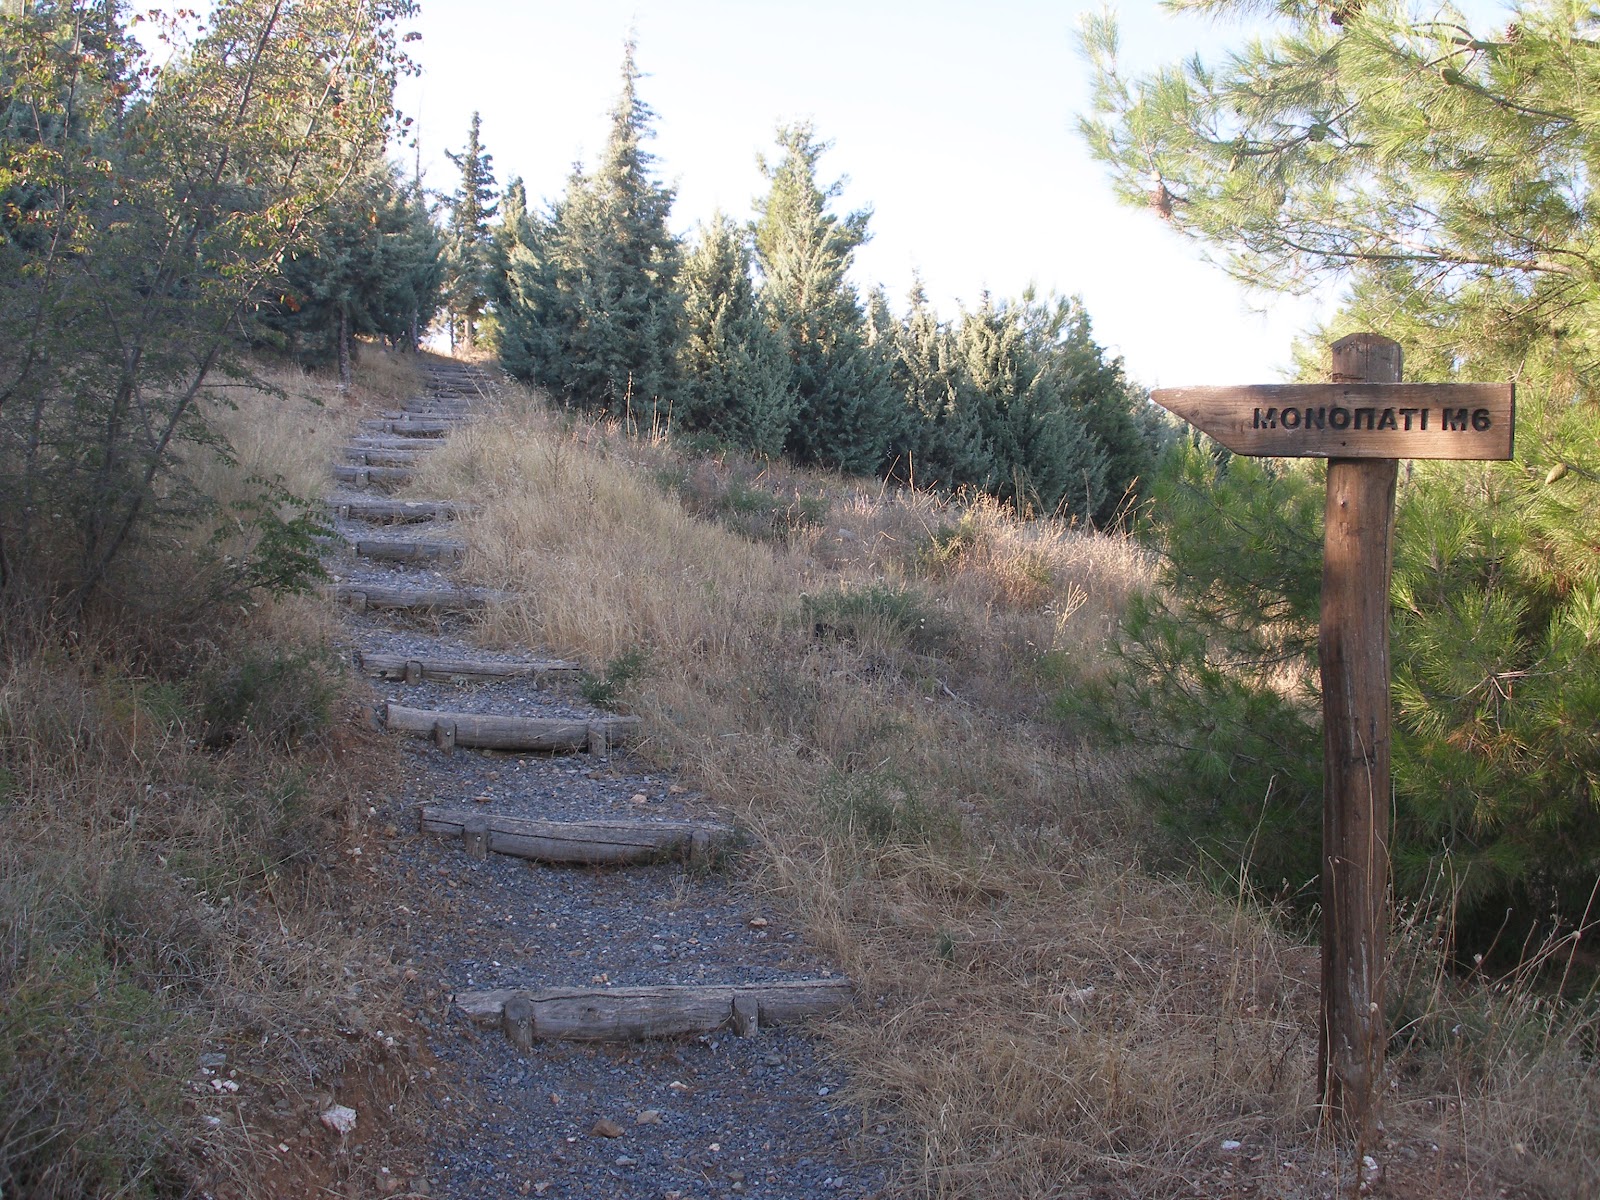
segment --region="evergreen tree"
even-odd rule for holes
[[[893,381],[905,407],[905,417],[893,451],[896,477],[916,486],[949,491],[965,485],[987,490],[994,481],[993,457],[976,404],[984,398],[967,383],[958,365],[954,333],[931,309],[919,280],[910,293],[906,317],[894,329]]]
[[[895,399],[884,355],[874,353],[860,299],[846,276],[855,250],[866,240],[870,212],[858,211],[841,218],[827,210],[843,189],[841,182],[820,188],[816,175],[818,161],[829,146],[816,140],[809,123],[779,128],[780,156],[776,163],[760,162],[770,190],[756,203],[755,247],[762,278],[761,296],[772,328],[779,334],[790,358],[798,406],[785,448],[796,462],[826,466],[853,473],[870,473],[885,465],[895,422]]]
[[[1160,435],[1150,421],[1148,394],[1127,380],[1121,358],[1110,358],[1094,340],[1088,314],[1076,299],[1056,296],[1042,301],[1026,293],[1017,310],[1024,338],[1048,382],[1039,384],[1039,392],[1051,396],[1051,403],[1068,410],[1096,444],[1104,463],[1103,472],[1095,472],[1086,462],[1066,463],[1051,468],[1063,479],[1070,479],[1071,511],[1104,529],[1129,511],[1155,469]]]
[[[751,252],[741,230],[719,213],[705,226],[682,268],[681,285],[684,301],[684,338],[678,355],[682,381],[673,417],[674,428],[688,433],[706,433],[720,443],[746,449],[760,456],[774,457],[781,453],[795,409],[787,355],[761,312],[753,285]]]
[[[446,236],[448,304],[452,319],[451,332],[453,345],[458,324],[464,346],[471,348],[476,344],[477,329],[488,304],[492,261],[490,224],[496,214],[495,185],[491,155],[484,150],[480,139],[481,121],[479,113],[473,112],[467,146],[461,153],[445,152],[461,173],[461,181],[451,200]]]
[[[342,382],[349,385],[354,336],[374,334],[415,349],[411,340],[418,325],[430,320],[439,307],[443,270],[439,237],[420,195],[398,183],[393,166],[378,163],[357,181],[350,191],[330,206],[312,241],[286,256],[278,298],[264,307],[257,319],[264,333],[282,343],[297,360],[307,363],[337,361]]]
[[[1030,338],[1033,306],[996,305],[987,298],[976,312],[964,314],[954,344],[962,407],[972,413],[988,451],[990,475],[986,482],[973,481],[1016,507],[1017,511],[1090,517],[1104,495],[1107,465],[1106,451],[1071,404],[1065,384],[1069,380],[1051,346],[1040,346]]]
[[[625,45],[622,87],[602,162],[592,175],[575,170],[562,197],[544,220],[531,216],[517,233],[506,282],[509,310],[501,315],[507,369],[549,388],[562,402],[597,412],[629,413],[640,420],[668,406],[675,384],[682,303],[675,286],[681,251],[667,227],[674,192],[653,180],[653,157],[645,149],[653,114],[638,95],[634,44]]]
[[[1092,22],[1087,41],[1098,73],[1097,116],[1085,129],[1125,200],[1150,205],[1180,231],[1219,249],[1233,274],[1260,286],[1296,289],[1335,279],[1348,283],[1347,304],[1327,336],[1369,327],[1401,341],[1412,379],[1515,378],[1519,385],[1518,464],[1419,464],[1400,497],[1394,574],[1395,868],[1401,890],[1455,902],[1465,949],[1486,949],[1502,928],[1508,945],[1549,913],[1580,920],[1600,868],[1600,530],[1600,416],[1590,384],[1600,351],[1600,257],[1596,253],[1593,100],[1600,50],[1590,6],[1541,0],[1516,5],[1503,28],[1475,31],[1453,13],[1424,24],[1395,3],[1281,9],[1279,35],[1252,42],[1219,70],[1196,61],[1132,81],[1117,71],[1114,26]],[[1158,698],[1181,686],[1235,690],[1232,714],[1277,707],[1284,671],[1315,681],[1308,652],[1279,662],[1276,679],[1235,671],[1228,662],[1239,641],[1221,636],[1291,601],[1280,581],[1231,586],[1228,606],[1204,590],[1205,571],[1178,590],[1175,616],[1214,614],[1211,643],[1163,619],[1134,637],[1139,654],[1171,651],[1128,677]],[[1257,545],[1285,554],[1321,536],[1312,517],[1290,525],[1239,521],[1245,498],[1197,477],[1190,509],[1210,504],[1211,551],[1255,567]],[[1172,734],[1216,761],[1236,756],[1249,742],[1220,706]],[[1299,464],[1268,473],[1262,503],[1298,513],[1284,498],[1315,470]],[[1297,735],[1285,724],[1280,756],[1316,761],[1314,720]],[[1204,538],[1179,537],[1173,528],[1174,582],[1188,579]],[[1323,367],[1320,344],[1301,357],[1308,375]],[[1225,854],[1256,853],[1247,838],[1224,846]],[[1269,822],[1281,797],[1261,793]],[[1171,776],[1155,784],[1180,795]]]

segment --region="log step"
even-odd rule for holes
[[[480,859],[491,853],[550,863],[575,864],[644,864],[676,860],[705,865],[735,841],[735,830],[718,824],[677,821],[614,821],[558,822],[518,818],[426,805],[419,807],[419,828],[424,832],[461,838],[469,854]]]
[[[420,425],[429,422],[437,422],[449,427],[453,427],[469,419],[466,413],[443,413],[425,417],[410,413],[402,409],[380,410],[379,419],[394,422],[412,422]]]
[[[421,588],[392,586],[366,582],[352,582],[333,585],[329,591],[335,599],[349,604],[357,610],[384,609],[434,613],[466,611],[482,607],[498,595],[485,589],[468,589],[448,587]]]
[[[370,486],[389,488],[402,486],[413,481],[415,474],[411,469],[403,467],[363,466],[341,464],[334,467],[334,476],[338,481],[358,488]]]
[[[400,449],[348,445],[342,450],[347,464],[388,467],[411,467],[417,465],[433,447],[418,449]]]
[[[419,417],[408,419],[384,418],[362,418],[357,425],[363,430],[400,436],[425,437],[443,437],[453,429],[455,423],[439,418],[426,418]]]
[[[460,559],[465,553],[465,543],[444,540],[430,541],[395,540],[374,539],[354,541],[353,546],[356,555],[378,561],[452,561]]]
[[[403,655],[364,653],[360,657],[361,668],[367,673],[383,678],[403,680],[412,683],[424,680],[457,683],[519,678],[532,680],[540,690],[553,682],[577,679],[583,672],[576,664],[558,660],[544,660],[511,662],[442,658],[411,658]]]
[[[362,434],[351,437],[347,446],[364,450],[392,450],[429,452],[438,448],[439,443],[435,440],[392,435],[372,434]]]
[[[449,750],[456,746],[513,751],[587,751],[603,757],[610,747],[638,738],[643,725],[638,717],[606,717],[586,721],[412,709],[390,702],[386,706],[386,723],[391,730],[432,737],[442,749]]]
[[[506,989],[460,992],[454,998],[459,1009],[476,1023],[499,1024],[517,1048],[528,1051],[534,1038],[600,1041],[624,1041],[710,1031],[730,1025],[739,1036],[754,1036],[762,1026],[831,1014],[848,1006],[852,991],[849,980],[828,978],[769,983],[647,987]]]
[[[338,519],[357,520],[375,524],[394,523],[416,523],[444,519],[454,519],[479,511],[477,506],[447,501],[421,500],[387,500],[360,498],[341,502],[334,507]]]

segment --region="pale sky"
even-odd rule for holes
[[[1102,7],[1091,0],[527,0],[421,0],[420,41],[409,46],[425,73],[402,87],[401,107],[419,121],[426,183],[449,192],[460,178],[441,150],[463,148],[471,113],[478,109],[498,184],[522,175],[533,204],[558,197],[575,160],[592,167],[603,146],[620,79],[622,45],[630,30],[636,34],[641,96],[655,112],[657,176],[678,189],[672,227],[685,233],[718,208],[745,221],[764,186],[755,157],[771,150],[778,122],[807,118],[835,148],[821,160],[823,182],[849,177],[837,209],[872,208],[872,240],[859,254],[853,278],[863,291],[881,282],[898,310],[917,271],[942,317],[977,303],[984,292],[1012,298],[1030,284],[1082,297],[1100,343],[1123,358],[1132,377],[1149,386],[1275,382],[1287,367],[1292,341],[1319,313],[1312,301],[1246,294],[1151,214],[1115,204],[1103,169],[1089,158],[1075,124],[1088,107],[1088,72],[1076,45],[1079,15]],[[1118,3],[1126,65],[1141,68],[1237,42],[1237,30],[1195,17],[1169,17],[1151,0]]]

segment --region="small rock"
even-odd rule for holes
[[[320,1114],[320,1120],[326,1127],[342,1136],[346,1135],[354,1129],[357,1121],[357,1113],[355,1109],[347,1106],[335,1104]]]
[[[1220,1150],[1225,1153],[1237,1153],[1242,1147],[1242,1142],[1232,1139],[1228,1139],[1221,1142],[1220,1146]]]
[[[763,917],[758,916],[750,919],[748,923],[750,927],[759,929],[767,927],[769,923],[767,919]]]
[[[624,1136],[624,1129],[615,1122],[607,1118],[600,1118],[592,1126],[590,1132],[592,1136],[611,1138],[619,1138]]]
[[[660,1123],[662,1115],[660,1110],[656,1109],[647,1109],[642,1111],[636,1116],[635,1121],[636,1125],[647,1125]]]
[[[631,802],[635,804],[645,804],[649,801],[647,795],[643,793],[636,793],[631,798]]]
[[[637,1165],[637,1160],[629,1156],[624,1155],[617,1157],[614,1161],[616,1166],[621,1167],[632,1167]]]
[[[678,784],[671,784],[668,789],[669,795],[681,795],[686,794],[688,790],[685,786]]]

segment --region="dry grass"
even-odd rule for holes
[[[1067,659],[1094,665],[1130,592],[1151,582],[1151,564],[1135,544],[1042,522],[1019,523],[988,501],[958,504],[732,459],[680,460],[669,447],[547,414],[534,396],[512,396],[497,417],[460,432],[431,463],[416,493],[482,502],[485,512],[467,526],[474,580],[521,596],[484,619],[481,639],[577,656],[596,671],[629,652],[644,654],[648,671],[622,698],[649,721],[652,751],[737,811],[760,841],[756,880],[798,910],[813,938],[859,981],[861,1006],[830,1033],[854,1068],[855,1097],[892,1120],[908,1155],[905,1194],[946,1197],[1326,1196],[1358,1182],[1318,1132],[1314,1107],[1316,956],[1260,912],[1139,871],[1119,765],[1037,718]],[[1396,1060],[1384,1161],[1388,1194],[1418,1197],[1593,1194],[1600,1185],[1600,1091],[1592,1069],[1595,1027],[1498,1002],[1500,1033],[1452,1045],[1418,1040]],[[1451,1004],[1492,1003],[1487,992],[1442,984]],[[1448,1008],[1442,991],[1425,1002],[1434,1015]]]
[[[358,836],[368,794],[385,776],[375,737],[354,732],[346,681],[329,648],[326,605],[295,597],[206,612],[182,593],[208,570],[170,541],[139,548],[129,574],[142,581],[141,604],[99,625],[6,632],[0,655],[0,1194],[32,1197],[193,1194],[272,1197],[329,1185],[350,1196],[365,1190],[356,1158],[330,1153],[316,1116],[334,1095],[365,1110],[402,1100],[409,1076],[398,1046],[374,1031],[400,1031],[398,968],[340,925],[352,902],[345,848]],[[317,495],[348,412],[308,402],[333,390],[316,379],[279,377],[291,400],[251,393],[224,419],[242,466],[204,469],[224,500],[253,493],[243,473],[276,474]]]

